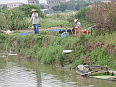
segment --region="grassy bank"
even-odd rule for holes
[[[36,35],[31,33],[25,36],[23,36],[19,33],[12,33],[14,34],[7,35],[5,38],[4,44],[3,42],[1,45],[1,49],[4,49],[5,51],[7,43],[9,43],[8,45],[8,49],[9,51],[11,47],[12,49],[12,50],[25,57],[29,59],[33,59],[34,58],[38,59],[39,62],[46,64],[57,64],[63,66],[67,66],[71,68],[74,68],[80,64],[99,65],[105,66],[109,66],[111,68],[116,69],[116,63],[115,58],[116,60],[115,53],[115,46],[116,42],[115,41],[115,37],[116,33],[108,34],[107,33],[104,37],[103,35],[94,37],[94,36],[87,35],[89,36],[83,35],[81,35],[77,37],[69,37],[71,36],[63,37],[63,38],[50,35],[46,35],[42,34]],[[68,49],[73,50],[73,52],[69,54],[62,54],[63,50],[70,50]]]

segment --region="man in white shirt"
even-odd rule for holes
[[[38,12],[37,14],[35,9],[33,9],[32,12],[33,12],[31,18],[30,22],[29,20],[29,25],[33,19],[33,23],[32,21],[33,25],[35,34],[39,34],[39,27],[38,22],[39,24],[38,16]]]
[[[82,27],[81,26],[81,23],[77,20],[79,19],[75,19],[74,22],[76,23],[75,27],[78,28]]]
[[[75,36],[79,35],[80,34],[80,30],[81,24],[78,20],[79,19],[75,19],[74,22],[76,23],[75,28],[72,29],[73,32]],[[76,30],[78,30],[78,34],[76,34]]]

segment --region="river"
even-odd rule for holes
[[[67,69],[63,67],[60,67],[52,65],[47,65],[41,64],[38,62],[27,60],[22,59],[24,58],[9,57],[7,58],[0,58],[0,87],[116,87],[116,82],[114,81],[98,80],[100,79],[85,78],[80,76],[76,73],[75,69]]]

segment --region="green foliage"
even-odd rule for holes
[[[39,27],[43,29],[46,28],[55,27],[59,27],[64,26],[69,24],[69,22],[64,20],[60,20],[51,18],[42,19],[44,18],[39,18]]]
[[[112,69],[116,70],[116,59],[115,58],[111,61],[110,61],[109,65]]]
[[[44,18],[46,16],[41,12],[40,7],[41,6],[36,5],[24,4],[20,6],[19,5],[18,9],[24,12],[27,17],[30,16],[31,16],[32,12],[31,13],[32,9],[36,9],[38,14],[39,14],[40,17]]]
[[[77,10],[79,10],[84,7],[86,7],[92,3],[88,3],[85,1],[77,1],[77,5],[76,3],[75,8]]]
[[[89,21],[93,23],[93,22],[97,24],[96,28],[98,28],[95,30],[96,34],[97,35],[104,34],[108,32],[109,33],[113,33],[111,32],[115,31],[116,27],[115,22],[116,24],[116,16],[115,18],[116,11],[114,11],[116,8],[116,4],[115,6],[116,1],[113,1],[109,3],[104,3],[102,2],[94,4],[94,6],[90,9],[87,11],[86,17],[88,20]]]
[[[2,33],[0,33],[0,39],[4,39],[3,38],[5,35]]]
[[[76,17],[77,18],[85,18],[86,14],[86,12],[91,8],[88,7],[84,7],[86,8],[82,8],[77,12]]]
[[[78,2],[75,6],[75,9],[78,11],[80,8],[80,4]]]
[[[55,11],[59,11],[60,6],[58,5],[55,6],[51,8]]]
[[[104,49],[102,49],[98,47],[99,48],[97,48],[90,53],[91,58],[93,63],[97,65],[108,66],[109,65],[109,61],[113,60],[112,59],[112,56],[107,55],[103,50]]]
[[[6,37],[6,39],[5,43],[9,43],[8,45],[8,49],[9,51],[12,46],[13,51],[15,51],[28,58],[35,58],[39,60],[41,62],[47,64],[54,64],[52,63],[58,64],[63,66],[65,65],[69,65],[70,68],[74,68],[78,66],[80,64],[89,64],[96,65],[109,66],[114,69],[115,69],[116,65],[115,57],[106,53],[104,49],[100,47],[95,48],[92,50],[90,49],[94,48],[91,46],[90,48],[86,49],[87,44],[85,44],[86,41],[89,45],[91,44],[90,42],[100,42],[97,40],[102,40],[100,39],[105,38],[101,36],[95,38],[92,41],[88,42],[88,41],[90,38],[93,39],[92,37],[88,35],[89,36],[83,35],[81,35],[77,37],[63,37],[65,38],[54,37],[47,35],[42,35],[42,34],[46,34],[50,32],[51,31],[47,31],[45,32],[40,32],[43,33],[38,35],[32,34],[31,33],[29,34],[24,36],[19,33],[21,32],[16,33],[16,32],[11,34]],[[63,54],[62,51],[67,49],[69,49],[73,50],[72,53],[68,54]],[[6,49],[6,45],[8,44],[4,44],[4,45],[2,48]],[[105,37],[106,38],[108,38],[108,36]],[[113,34],[111,35],[116,35],[114,34]],[[111,37],[110,34],[109,37]],[[108,39],[104,39],[106,40]]]
[[[60,11],[64,12],[66,10],[79,10],[81,8],[86,7],[91,3],[88,3],[84,1],[76,1],[72,2],[74,1],[68,1],[70,2],[62,3],[59,5],[57,5],[51,8],[55,11]]]
[[[76,68],[78,65],[83,64],[83,61],[81,57],[79,60],[75,60],[70,66],[70,68]]]
[[[66,3],[62,3],[59,5],[57,5],[51,8],[55,11],[62,11],[62,12],[66,10],[67,6],[67,4]]]
[[[65,10],[75,10],[75,3],[70,2],[68,3],[67,4],[67,9]]]
[[[4,14],[0,12],[0,28],[4,29],[6,27],[5,24],[6,26],[5,20],[6,22]]]
[[[60,9],[62,12],[66,10],[67,6],[66,4],[62,3],[60,5]]]
[[[17,30],[21,29],[29,23],[26,21],[26,19],[25,15],[22,11],[18,10],[19,11],[13,10],[8,10],[6,9],[2,11],[1,16],[4,17],[0,19],[1,25],[2,23],[1,27],[4,29]]]
[[[0,43],[3,43],[4,38],[5,40],[5,35],[2,33],[0,33]]]
[[[55,62],[59,64],[62,64],[64,59],[62,52],[63,48],[62,50],[62,47],[58,46],[49,46],[51,47],[46,47],[41,49],[37,54],[37,56],[38,60],[46,64],[50,64]]]

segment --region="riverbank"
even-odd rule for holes
[[[116,69],[115,52],[115,43],[116,45],[115,38],[115,32],[111,34],[102,35],[94,37],[95,36],[87,35],[80,35],[76,37],[73,37],[69,36],[61,38],[60,35],[54,36],[45,34],[48,33],[50,33],[50,31],[40,31],[42,32],[38,35],[32,34],[34,33],[30,33],[27,35],[21,35],[21,33],[19,32],[15,32],[9,35],[6,35],[4,42],[3,44],[2,42],[0,48],[6,50],[6,46],[8,43],[8,50],[13,49],[11,50],[29,59],[36,59],[40,62],[46,64],[56,64],[60,66],[66,66],[71,68],[75,68],[76,67],[80,64],[96,65],[107,66],[113,69]],[[63,50],[73,50],[72,53],[68,54],[62,54]],[[58,34],[57,31],[56,33]]]

